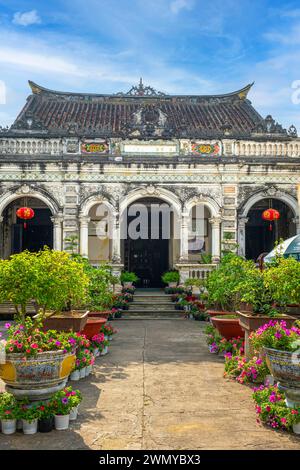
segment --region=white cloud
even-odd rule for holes
[[[23,26],[27,26],[35,24],[40,24],[41,20],[36,10],[30,10],[32,11],[24,12],[17,12],[14,14],[13,21],[14,24]]]
[[[193,1],[189,0],[173,0],[170,5],[170,9],[173,14],[177,14],[182,10],[184,9],[191,10],[193,6]]]

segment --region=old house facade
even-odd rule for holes
[[[46,245],[59,249],[66,248],[66,238],[77,235],[79,252],[94,263],[109,262],[117,272],[124,267],[136,271],[153,285],[165,269],[178,267],[183,278],[191,276],[204,276],[219,259],[222,247],[238,242],[238,253],[254,259],[262,252],[270,250],[276,238],[286,238],[300,232],[300,140],[293,125],[286,131],[269,116],[262,118],[247,98],[251,85],[230,94],[205,96],[177,96],[160,93],[141,82],[128,92],[109,95],[61,92],[50,90],[29,81],[32,92],[13,125],[0,131],[0,256],[5,258],[24,249],[36,250]],[[163,203],[171,208],[170,235],[167,240],[132,240],[121,236],[128,221],[128,208],[135,202],[142,202],[147,207],[154,203]],[[203,208],[204,228],[200,242],[193,247],[189,235],[189,228],[197,206]],[[25,230],[15,211],[23,205],[34,208],[35,215]],[[272,231],[260,215],[270,206],[280,211],[280,218]],[[98,231],[97,227],[104,220],[110,227],[111,236]],[[213,255],[210,263],[201,263],[200,253]]]

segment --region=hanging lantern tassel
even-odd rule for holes
[[[269,231],[271,231],[273,230],[273,226],[272,222],[279,219],[280,218],[280,214],[279,211],[270,208],[270,209],[265,210],[262,214],[262,218],[265,220],[270,222],[269,225]]]
[[[22,219],[29,220],[33,218],[35,214],[33,209],[26,207],[22,207],[18,209],[16,213],[17,217],[21,218]],[[23,227],[26,231],[27,227],[27,223],[26,220],[23,224]]]

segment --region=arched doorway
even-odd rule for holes
[[[173,265],[173,261],[175,253],[178,249],[178,245],[174,239],[174,214],[169,204],[159,198],[151,197],[145,197],[136,200],[128,206],[126,211],[122,216],[122,228],[121,232],[122,244],[122,257],[125,270],[135,272],[139,278],[139,287],[162,287],[161,275]]]
[[[48,206],[42,201],[35,197],[20,197],[15,199],[6,206],[2,213],[3,220],[1,233],[2,257],[7,258],[12,254],[19,253],[25,250],[36,252],[46,246],[53,248],[53,224],[51,220],[52,213]],[[19,208],[25,206],[31,207],[35,213],[34,218],[27,222],[25,229],[23,220],[17,217],[16,213]]]
[[[284,202],[278,199],[272,198],[265,198],[256,202],[249,210],[247,216],[248,220],[246,226],[246,258],[256,260],[261,253],[269,252],[273,249],[275,242],[281,239],[286,239],[296,234],[296,226],[294,220],[295,215],[292,209]],[[268,222],[263,220],[262,215],[263,211],[271,207],[279,211],[280,213],[280,219],[272,223],[272,230],[270,230]]]

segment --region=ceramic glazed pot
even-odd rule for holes
[[[16,419],[2,419],[1,422],[2,433],[8,435],[12,434],[16,432]]]
[[[54,420],[55,418],[55,429],[58,430],[67,430],[69,427],[70,414],[66,415],[55,415]]]
[[[288,329],[292,326],[295,320],[296,319],[292,317],[287,315],[282,315],[279,317],[275,317],[270,318],[269,316],[253,315],[248,311],[237,311],[237,315],[239,316],[239,322],[241,327],[245,333],[245,355],[248,360],[253,356],[253,352],[250,347],[249,338],[251,332],[256,330],[267,323],[271,320],[281,321],[282,320],[286,321]]]
[[[70,415],[69,420],[72,421],[76,420],[78,415],[78,406],[73,408],[72,408],[70,412]]]
[[[63,351],[46,351],[48,352],[38,353],[36,356],[24,359],[24,355],[20,353],[11,353],[6,355],[6,364],[0,364],[0,376],[5,383],[7,391],[11,393],[19,399],[27,397],[31,401],[48,399],[57,391],[62,389],[65,385],[68,377],[75,364],[75,355],[71,354],[64,354]]]
[[[23,433],[27,435],[31,435],[37,433],[38,423],[38,419],[32,420],[33,421],[28,421],[23,419]]]
[[[286,403],[288,407],[300,407],[300,353],[296,351],[294,353],[286,351],[282,351],[269,348],[264,348],[264,352],[266,353],[266,361],[275,381],[278,381],[278,388],[283,391],[286,397]]]
[[[83,334],[87,336],[88,339],[92,339],[93,336],[99,334],[101,328],[107,321],[106,319],[102,318],[93,317],[89,317],[85,326],[82,332]]]
[[[236,319],[232,318],[226,318],[222,316],[218,317],[212,317],[211,320],[212,324],[216,327],[219,332],[225,339],[229,340],[233,338],[242,337],[244,336],[244,332],[241,327],[239,323],[239,319],[237,317]]]

